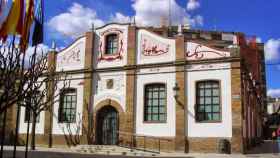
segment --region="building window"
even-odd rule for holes
[[[118,38],[117,34],[109,34],[111,35],[107,35],[106,38],[106,49],[105,54],[107,55],[111,55],[117,53],[118,49]]]
[[[24,122],[27,123],[28,123],[28,121],[32,122],[33,120],[33,113],[31,109],[25,108],[25,113]],[[36,118],[36,123],[39,123],[40,118],[39,114]]]
[[[35,91],[37,92],[33,94],[34,96],[34,98],[31,98],[30,102],[27,98],[25,101],[25,105],[26,103],[28,107],[29,106],[33,107],[37,110],[38,109],[34,106],[40,106],[35,104],[41,103],[40,102],[40,96],[41,92],[39,91]],[[33,113],[32,109],[25,107],[25,111],[24,120],[25,123],[28,123],[28,121],[33,122],[33,117],[34,113]],[[36,119],[36,123],[39,123],[40,117],[40,115],[37,115]]]
[[[221,113],[220,94],[220,86],[219,81],[216,81],[211,80],[207,81],[201,81],[196,83],[196,120],[199,122],[216,122],[221,121]]]
[[[67,88],[67,89],[62,90],[60,97],[59,114],[59,122],[62,123],[74,123],[76,120],[76,110],[77,98],[77,94],[76,89],[71,88]]]
[[[144,121],[149,122],[165,122],[166,120],[166,88],[165,84],[151,84],[145,86],[145,92],[144,111]]]

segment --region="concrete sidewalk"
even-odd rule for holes
[[[161,153],[160,155],[150,156],[135,156],[113,155],[105,155],[85,154],[77,152],[71,148],[53,148],[37,147],[35,151],[29,151],[28,155],[30,156],[27,158],[104,158],[108,157],[119,158],[140,157],[146,157],[144,158],[155,157],[159,157],[166,158],[170,157],[191,158],[280,158],[280,153],[267,153],[249,154],[245,155],[239,154],[232,154],[228,155],[222,154],[213,154],[191,153],[187,154],[181,153]],[[5,146],[5,158],[11,158],[12,156],[13,147],[9,146]],[[25,147],[19,146],[21,147],[17,147],[17,158],[24,158],[24,155]]]

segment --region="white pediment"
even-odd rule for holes
[[[157,63],[174,61],[175,59],[175,40],[162,37],[156,34],[155,34],[143,29],[144,30],[139,30],[138,33],[137,37],[138,41],[137,46],[138,44],[137,53],[137,62],[138,64]]]
[[[57,58],[56,67],[57,71],[65,71],[83,69],[84,67],[85,49],[86,39],[85,37],[81,37],[67,48],[66,48],[57,54]]]
[[[189,60],[201,60],[210,59],[221,58],[230,57],[230,52],[226,51],[223,51],[211,48],[202,44],[197,43],[193,42],[187,42],[185,43],[185,47],[186,53],[185,51],[186,59]]]

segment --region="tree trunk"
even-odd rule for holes
[[[3,150],[4,146],[5,136],[6,128],[5,130],[6,126],[6,122],[7,108],[4,112],[3,122],[2,129],[1,144],[1,156],[0,154],[1,158],[3,158],[3,152],[4,148]]]
[[[35,137],[36,131],[35,133],[36,127],[36,123],[37,113],[36,115],[34,111],[33,113],[32,122],[32,127],[31,142],[31,150],[35,150]]]
[[[13,158],[16,158],[16,149],[18,142],[18,133],[19,125],[19,121],[20,117],[19,119],[20,115],[20,107],[21,106],[17,105],[17,111],[16,124],[15,137],[14,141],[14,145]]]
[[[25,158],[28,158],[28,151],[29,139],[29,135],[30,121],[30,115],[30,113],[28,117],[29,117],[28,119],[27,128],[26,140],[25,149]]]

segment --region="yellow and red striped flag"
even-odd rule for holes
[[[23,25],[24,4],[24,0],[13,0],[12,6],[9,12],[8,16],[4,22],[3,23],[0,29],[0,40],[2,40],[5,42],[9,34],[16,35],[16,34],[20,34],[22,33]]]
[[[20,43],[20,46],[22,50],[26,50],[26,49],[28,45],[30,33],[30,29],[32,25],[34,18],[34,1],[32,0],[26,0],[26,12],[24,20],[24,24],[23,28],[22,35]]]

